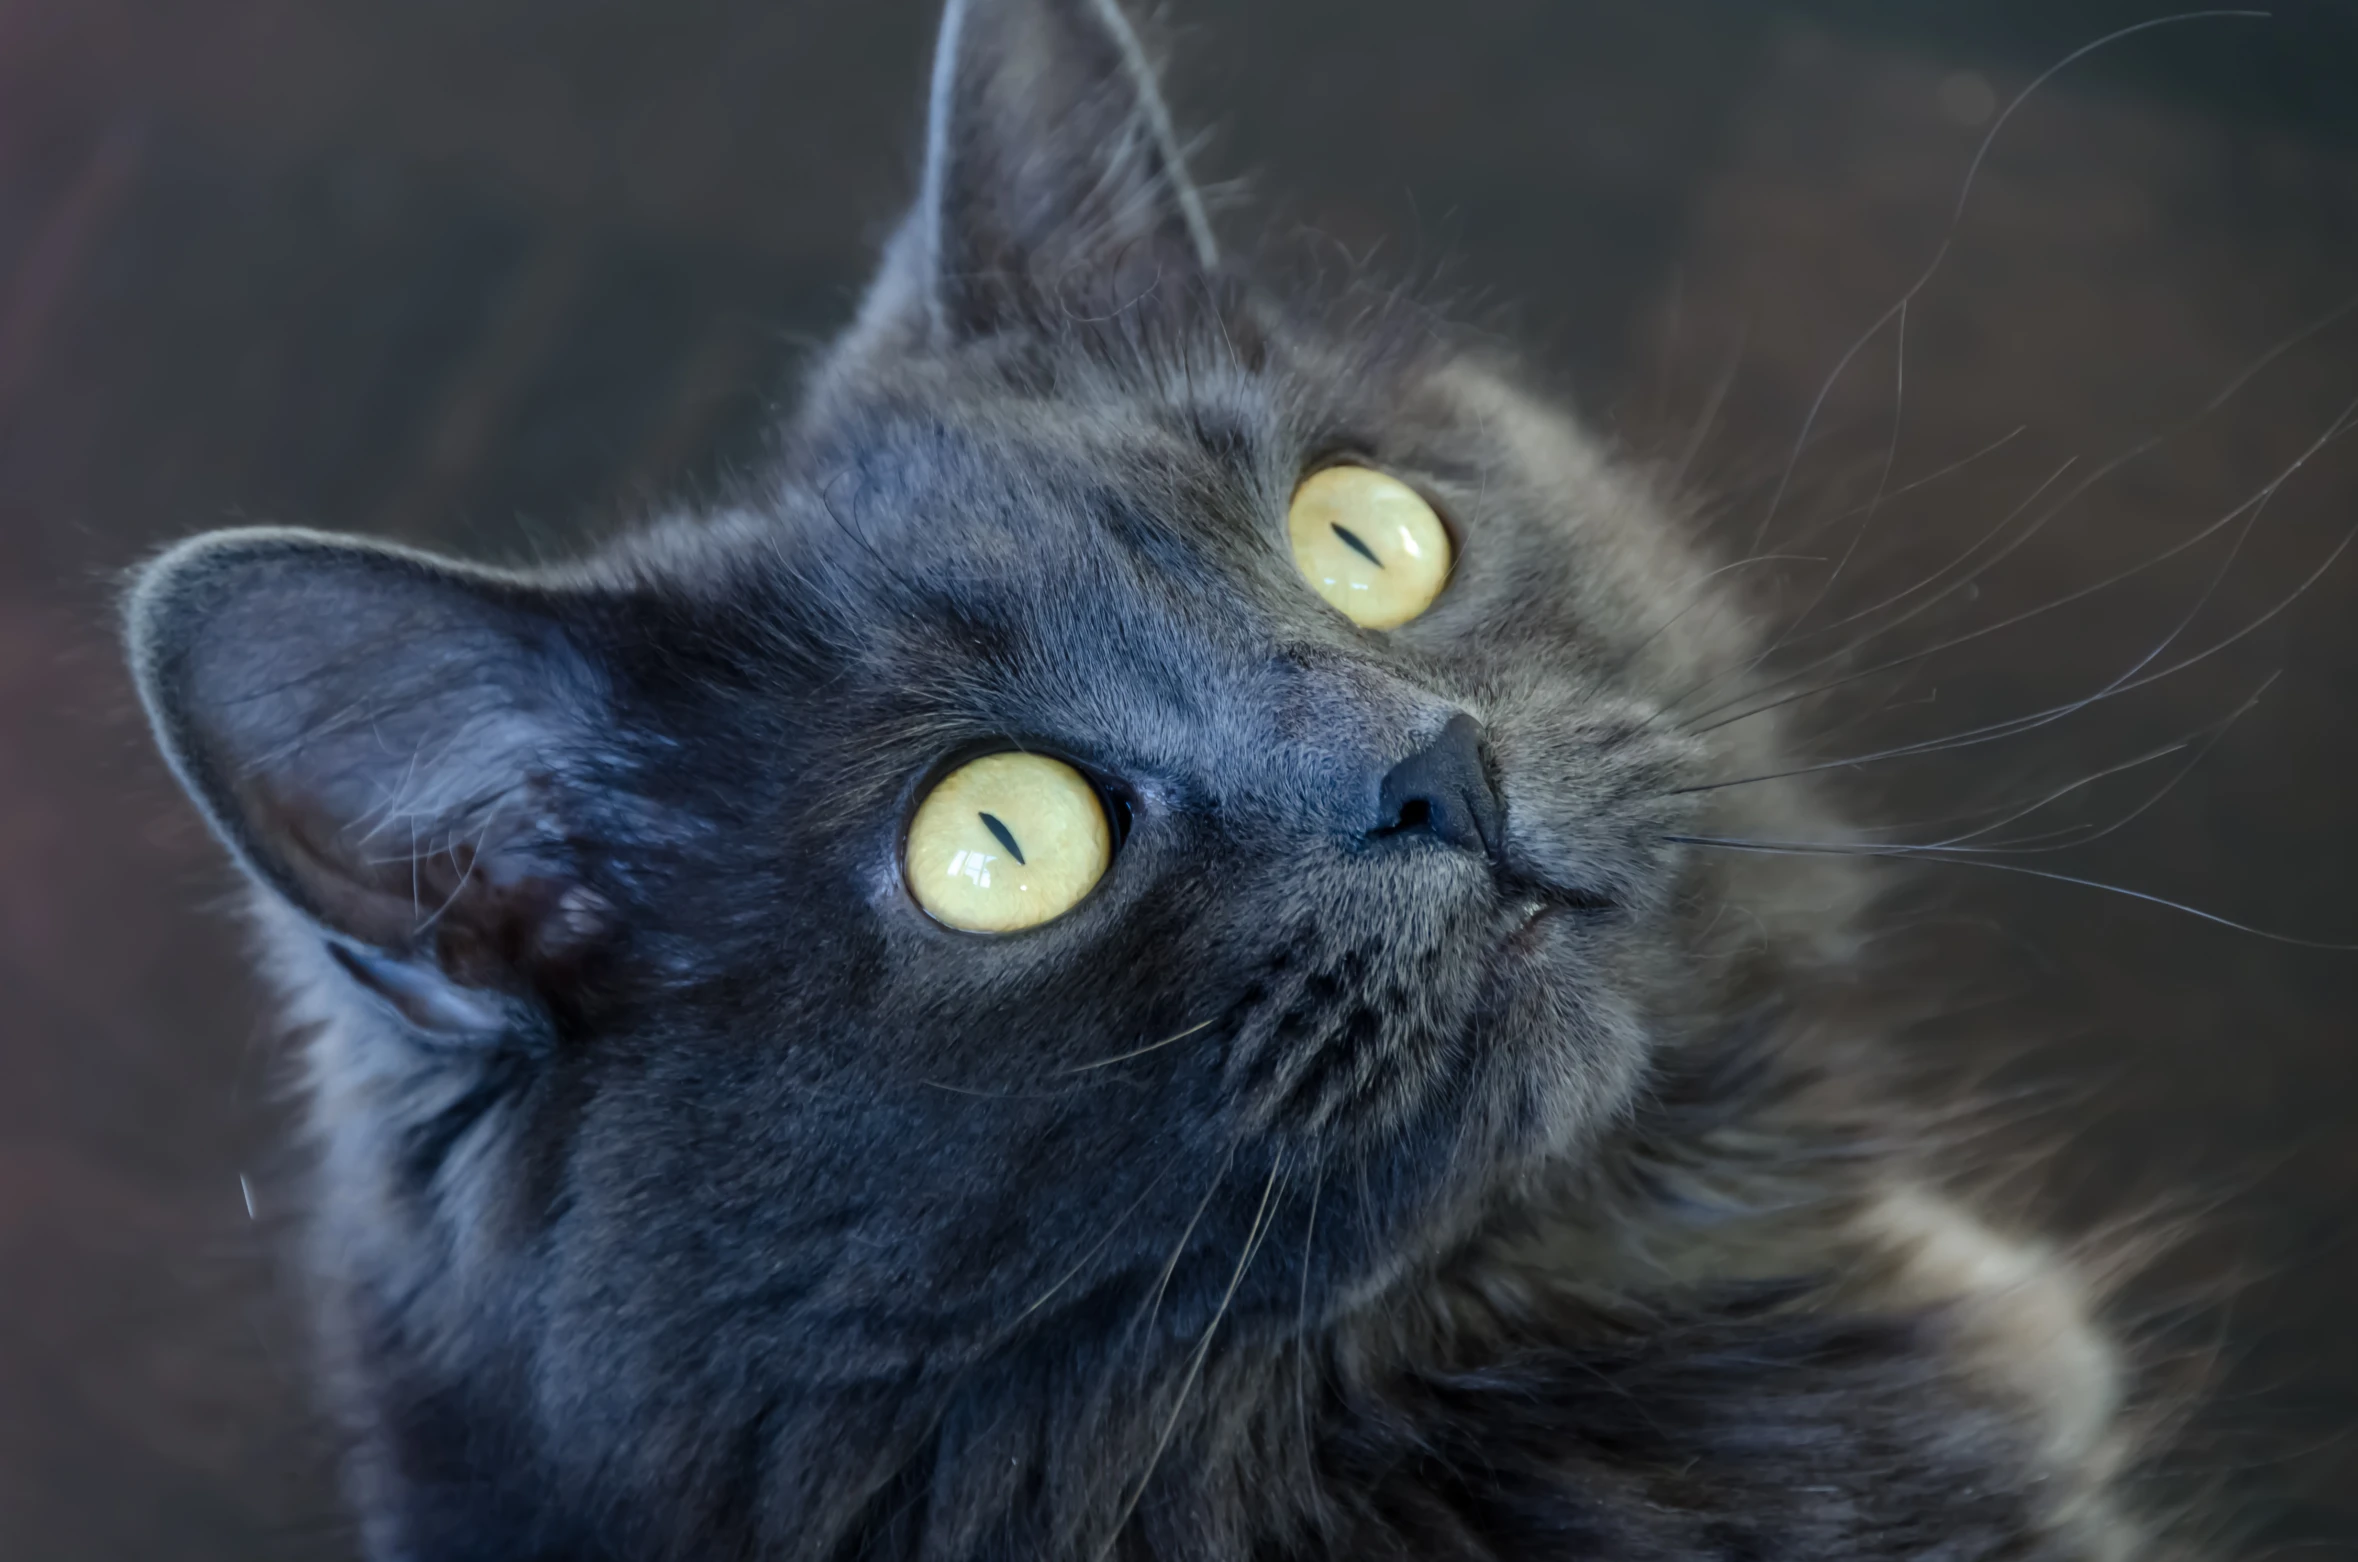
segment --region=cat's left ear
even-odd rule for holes
[[[1059,312],[1115,310],[1159,290],[1191,287],[1218,259],[1201,198],[1191,183],[1145,47],[1117,0],[947,0],[933,67],[924,169],[918,203],[893,243],[863,312],[863,323],[915,329],[937,340],[976,335],[1024,323],[1053,323]]]

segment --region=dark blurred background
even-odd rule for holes
[[[335,1558],[352,1554],[271,1259],[285,1086],[212,848],[145,745],[110,636],[116,572],[169,538],[243,519],[365,530],[502,557],[541,551],[707,488],[760,452],[765,420],[813,344],[837,325],[911,181],[931,0],[7,0],[0,4],[0,1558]],[[1248,181],[1231,233],[1314,228],[1378,268],[1424,279],[1530,350],[1611,438],[1686,472],[1731,543],[1853,560],[1799,633],[1864,608],[1960,553],[2060,469],[2049,497],[2161,435],[1952,600],[1863,654],[1931,647],[2152,561],[2115,585],[1849,687],[1860,725],[1819,740],[1839,755],[2065,702],[2255,628],[2182,672],[2028,735],[1854,776],[1876,816],[1903,822],[2045,791],[2218,724],[2277,672],[2263,699],[2158,801],[2172,761],[2073,791],[2060,829],[2137,817],[2071,854],[2005,860],[2119,883],[2312,939],[2355,940],[2358,559],[2291,598],[2358,517],[2358,466],[2333,442],[2293,469],[2358,394],[2358,333],[2327,315],[2358,282],[2358,29],[2337,6],[2179,23],[2123,39],[2060,74],[2004,126],[1939,272],[1842,375],[1797,447],[1819,386],[1940,247],[1967,164],[2005,100],[2080,44],[2163,13],[2099,0],[1456,0],[1171,0],[1179,113],[1211,133],[1199,171]],[[2184,1431],[2186,1492],[2224,1484],[2254,1553],[2344,1555],[2358,1548],[2358,1259],[2344,1218],[2358,1192],[2358,956],[2301,950],[2098,890],[1966,868],[1917,876],[1890,918],[1893,981],[1923,1001],[1901,1044],[2007,1090],[2063,1152],[2025,1185],[2035,1206],[2071,1223],[2155,1207],[2195,1220],[2186,1245],[2122,1301],[2139,1332],[2211,1371],[2206,1404]],[[2289,470],[2253,523],[2189,539]],[[1782,600],[1808,608],[1831,566],[1792,564]]]

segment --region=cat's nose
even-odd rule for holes
[[[1504,808],[1489,778],[1483,755],[1483,728],[1470,715],[1454,715],[1430,745],[1396,764],[1381,782],[1377,823],[1370,838],[1396,838],[1423,833],[1452,846],[1483,855],[1494,855],[1502,842]]]

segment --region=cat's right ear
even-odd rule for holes
[[[1217,264],[1216,246],[1200,196],[1189,180],[1147,50],[1119,0],[947,0],[933,64],[923,173],[917,203],[891,245],[861,314],[863,327],[940,342],[1021,325],[1053,324],[1063,313],[1116,311],[1153,294],[1181,295]]]
[[[246,869],[320,929],[344,970],[424,1031],[482,1036],[513,1030],[521,1014],[579,982],[612,932],[611,909],[591,885],[583,843],[595,835],[609,727],[603,679],[555,593],[525,581],[390,548],[288,530],[241,530],[204,536],[172,549],[140,571],[127,606],[129,652],[140,692],[170,765]]]

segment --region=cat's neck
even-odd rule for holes
[[[1799,1303],[1859,1254],[1866,1195],[1859,1165],[1833,1157],[1763,1180],[1704,1134],[1650,1146],[1657,1178],[1641,1189],[1569,1163],[1526,1174],[1462,1240],[1318,1317],[1308,1309],[1219,1310],[1205,1327],[1139,1329],[1134,1311],[1075,1309],[987,1359],[884,1395],[865,1388],[816,1394],[795,1413],[811,1513],[825,1513],[881,1556],[897,1555],[903,1529],[943,1555],[998,1555],[985,1543],[1005,1534],[1025,1537],[1007,1556],[1244,1556],[1332,1529],[1334,1504],[1358,1505],[1386,1459],[1409,1457],[1417,1423],[1456,1385],[1518,1381],[1542,1395],[1643,1362],[1665,1327],[1784,1332]],[[1731,1139],[1791,1130],[1731,1107],[1716,1123]],[[1570,1436],[1569,1424],[1533,1429],[1534,1437]],[[1535,1447],[1503,1454],[1545,1461]]]

